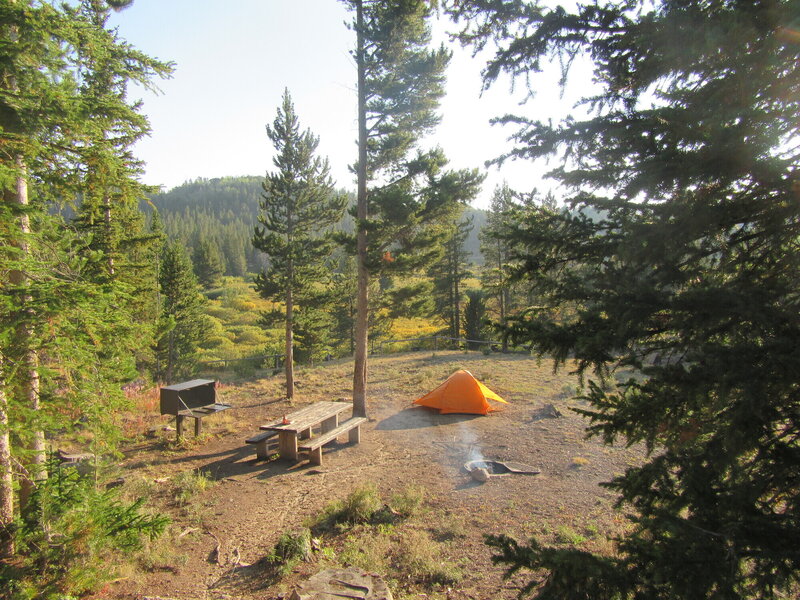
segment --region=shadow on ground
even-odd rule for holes
[[[458,414],[439,414],[438,410],[420,406],[405,409],[381,420],[377,424],[375,429],[388,431],[395,430],[405,430],[446,425],[468,422],[482,415]]]

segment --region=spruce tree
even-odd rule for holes
[[[331,290],[337,300],[332,306],[331,313],[334,319],[334,327],[333,331],[337,346],[340,348],[345,347],[347,355],[353,355],[354,351],[356,311],[357,283],[355,260],[352,256],[341,256],[338,261],[337,267],[334,271]]]
[[[143,164],[132,155],[132,146],[149,133],[149,122],[140,112],[140,104],[127,99],[129,82],[136,81],[149,85],[146,73],[167,75],[170,67],[137,51],[118,39],[116,30],[110,30],[107,24],[110,12],[130,4],[132,0],[111,3],[92,0],[84,0],[68,12],[74,22],[87,24],[76,29],[76,43],[94,47],[92,51],[83,54],[77,62],[82,74],[79,91],[81,99],[78,117],[84,124],[86,140],[78,151],[84,166],[76,183],[81,197],[78,212],[78,221],[86,231],[91,232],[90,249],[104,253],[106,276],[114,279],[120,258],[125,262],[125,247],[142,232],[141,227],[132,229],[124,217],[138,213],[138,203],[149,189],[139,182]]]
[[[166,244],[161,257],[159,274],[161,313],[159,328],[160,335],[156,350],[161,368],[158,379],[172,384],[177,378],[187,376],[193,372],[199,347],[206,334],[205,322],[202,312],[204,300],[186,248],[178,240]]]
[[[514,207],[513,192],[506,182],[495,188],[490,204],[486,224],[480,233],[480,248],[485,260],[482,281],[482,287],[494,296],[497,308],[497,319],[500,324],[504,324],[506,316],[510,313],[511,303],[511,285],[508,275],[508,265],[510,253],[509,241],[504,238],[505,224],[512,219],[512,211]],[[502,344],[503,352],[507,349],[508,339],[503,337]]]
[[[486,341],[486,336],[487,328],[485,293],[481,290],[477,289],[471,289],[466,292],[467,300],[464,311],[464,328],[465,334],[468,340],[467,348],[474,350],[480,349],[481,345],[475,342],[482,341]]]
[[[619,505],[630,515],[631,527],[617,542],[617,555],[602,556],[578,549],[545,548],[535,540],[523,545],[505,536],[491,538],[499,561],[514,570],[525,567],[546,573],[527,588],[541,598],[785,598],[796,595],[800,570],[800,470],[800,401],[798,395],[800,308],[798,297],[800,210],[798,177],[800,126],[800,45],[797,41],[798,14],[796,2],[601,2],[553,10],[522,2],[465,1],[455,11],[465,22],[464,39],[481,45],[493,39],[499,49],[484,71],[489,84],[502,74],[533,75],[546,58],[563,57],[565,66],[577,55],[593,64],[597,89],[589,100],[590,115],[553,124],[522,117],[504,118],[518,128],[507,155],[534,159],[558,151],[565,160],[550,173],[571,192],[567,200],[584,211],[557,213],[533,206],[510,234],[520,266],[516,274],[543,294],[540,306],[515,318],[506,333],[517,342],[531,342],[562,364],[574,357],[579,371],[596,374],[586,395],[590,407],[578,411],[590,420],[589,432],[609,443],[643,444],[648,458],[605,485],[619,494]],[[623,379],[618,386],[600,384],[613,372]]]
[[[256,288],[264,298],[284,302],[285,318],[285,356],[286,394],[289,399],[294,398],[294,349],[295,303],[304,297],[313,296],[316,286],[327,279],[330,271],[328,261],[333,250],[332,226],[340,220],[344,211],[346,197],[337,194],[329,174],[329,163],[315,155],[319,140],[309,129],[302,133],[288,89],[271,127],[267,125],[267,134],[277,150],[273,163],[277,170],[268,174],[263,183],[261,209],[252,244],[269,258],[269,267],[256,276]],[[306,334],[311,337],[313,300],[309,299]]]
[[[468,259],[469,255],[464,246],[466,240],[472,228],[472,219],[470,218],[452,225],[445,241],[443,256],[429,269],[429,274],[433,281],[436,312],[447,325],[447,335],[453,338],[460,338],[462,331],[462,304],[464,291],[462,287],[463,281],[470,276]]]
[[[421,150],[418,141],[441,121],[436,112],[444,91],[445,71],[451,55],[444,47],[429,50],[431,3],[424,0],[373,2],[361,0],[344,0],[355,13],[356,48],[353,54],[357,69],[358,115],[358,159],[355,170],[357,176],[356,229],[354,251],[357,261],[358,287],[356,312],[353,399],[355,415],[366,415],[368,329],[372,310],[369,294],[371,280],[386,275],[406,273],[425,267],[438,257],[445,232],[443,225],[456,213],[459,202],[466,202],[475,196],[482,180],[476,171],[444,171],[447,161],[441,149]]]
[[[223,259],[220,251],[216,243],[212,240],[206,239],[201,239],[195,246],[192,255],[192,260],[195,273],[201,286],[207,290],[211,289],[217,286],[224,272]]]
[[[64,366],[52,371],[52,357],[58,355],[57,346],[71,339],[67,333],[81,323],[85,331],[98,322],[107,302],[84,285],[91,276],[84,263],[75,262],[75,251],[85,251],[82,241],[66,230],[56,244],[51,233],[63,227],[48,210],[47,199],[69,197],[81,191],[82,174],[91,169],[90,156],[102,136],[110,140],[114,134],[142,122],[120,97],[106,99],[102,116],[86,85],[99,73],[101,56],[120,74],[116,81],[121,85],[132,80],[147,85],[153,76],[166,73],[169,66],[153,61],[120,41],[92,16],[112,2],[85,2],[78,6],[21,1],[0,4],[0,131],[6,160],[0,161],[0,184],[2,192],[3,247],[12,250],[2,256],[2,296],[8,300],[0,314],[3,364],[14,363],[15,369],[2,371],[3,396],[10,404],[9,425],[26,447],[11,448],[22,466],[20,501],[23,505],[36,480],[44,476],[44,428],[66,412],[42,406],[43,391],[54,389],[64,392],[63,400],[76,400],[72,389],[56,384],[54,374],[82,370],[92,358],[92,346],[103,337],[92,340],[75,331],[74,348]],[[122,290],[108,289],[108,297],[123,302]],[[101,384],[108,371],[99,369],[91,383]],[[122,176],[112,183],[121,188],[126,182]],[[125,334],[108,339],[129,339]]]

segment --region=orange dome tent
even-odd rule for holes
[[[485,414],[500,409],[492,407],[489,403],[488,399],[506,403],[502,398],[490,390],[475,378],[469,371],[459,370],[452,375],[442,384],[427,394],[416,400],[413,404],[439,409],[442,414],[453,413]]]

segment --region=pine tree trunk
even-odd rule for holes
[[[18,376],[20,383],[19,387],[22,400],[35,415],[39,409],[39,392],[40,386],[38,369],[39,363],[37,351],[32,347],[34,334],[32,325],[35,315],[30,307],[33,298],[24,293],[22,299],[26,318],[17,329],[16,343],[21,350],[20,354]],[[33,425],[29,446],[30,456],[26,465],[27,475],[22,479],[20,489],[20,507],[25,508],[36,481],[46,478],[44,465],[46,458],[44,432]],[[11,200],[22,209],[26,209],[29,203],[28,197],[27,172],[23,157],[17,156],[16,163],[18,173],[16,181],[16,192]],[[15,244],[23,256],[27,256],[30,251],[28,240],[30,233],[30,222],[28,214],[24,212],[19,216],[19,241]],[[9,273],[9,280],[13,285],[23,288],[28,285],[28,276],[24,271],[14,270]]]
[[[13,555],[15,550],[13,537],[10,530],[14,517],[13,474],[11,462],[11,444],[9,426],[8,398],[6,392],[8,385],[5,370],[5,357],[2,352],[6,349],[4,347],[0,352],[0,559]],[[15,200],[10,192],[4,190],[3,199],[15,204]],[[13,32],[10,37],[16,38],[16,29],[12,28]],[[12,79],[10,89],[17,88]],[[7,34],[4,28],[3,33]]]
[[[448,243],[449,249],[448,266],[450,282],[449,290],[450,312],[450,323],[451,335],[454,339],[453,344],[454,349],[458,349],[458,345],[459,331],[457,297],[458,284],[457,279],[458,276],[457,269],[456,243],[454,239]]]
[[[499,297],[500,324],[504,324],[506,316],[506,307],[507,293],[506,284],[501,282]],[[498,247],[498,273],[501,278],[503,277],[503,257],[502,250]],[[502,352],[507,352],[508,346],[507,338],[503,335],[502,344]]]
[[[459,275],[459,268],[457,254],[454,263],[454,307],[455,315],[454,322],[456,338],[460,338],[461,324],[461,317]]]
[[[286,290],[286,315],[285,338],[285,365],[286,387],[286,396],[288,400],[292,400],[294,396],[293,352],[293,295],[291,285]]]
[[[169,384],[173,383],[173,373],[175,361],[174,350],[175,345],[174,340],[174,330],[169,332],[167,354],[166,358],[167,362],[165,373],[166,383]]]
[[[366,266],[367,252],[367,234],[364,223],[368,216],[367,205],[367,142],[365,73],[365,62],[363,5],[360,0],[356,2],[356,18],[357,40],[356,58],[358,74],[358,141],[357,192],[357,246],[356,250],[357,288],[353,390],[353,416],[366,416],[367,372],[368,337],[368,318],[369,314],[368,295],[369,274]]]
[[[13,478],[11,464],[11,445],[10,438],[8,404],[5,392],[4,357],[0,354],[0,397],[0,558],[11,557],[15,551],[14,540],[11,530],[14,518]]]
[[[355,318],[356,314],[355,309],[355,303],[353,302],[351,297],[349,304],[350,325],[350,329],[349,344],[350,355],[354,355],[355,351]]]

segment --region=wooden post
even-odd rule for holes
[[[269,439],[264,439],[256,445],[256,454],[257,458],[263,460],[269,458]]]
[[[321,425],[321,432],[325,433],[334,429],[338,426],[338,414],[323,421]]]
[[[285,458],[291,460],[297,460],[298,453],[297,442],[297,437],[294,433],[281,431],[279,433],[279,451],[281,458]]]
[[[200,417],[195,417],[195,437],[199,436],[201,434],[202,430],[202,418]]]
[[[348,434],[348,438],[350,443],[356,444],[360,443],[360,425],[350,430]]]
[[[184,421],[185,417],[180,414],[176,416],[176,437],[179,441],[183,437],[183,433]]]

